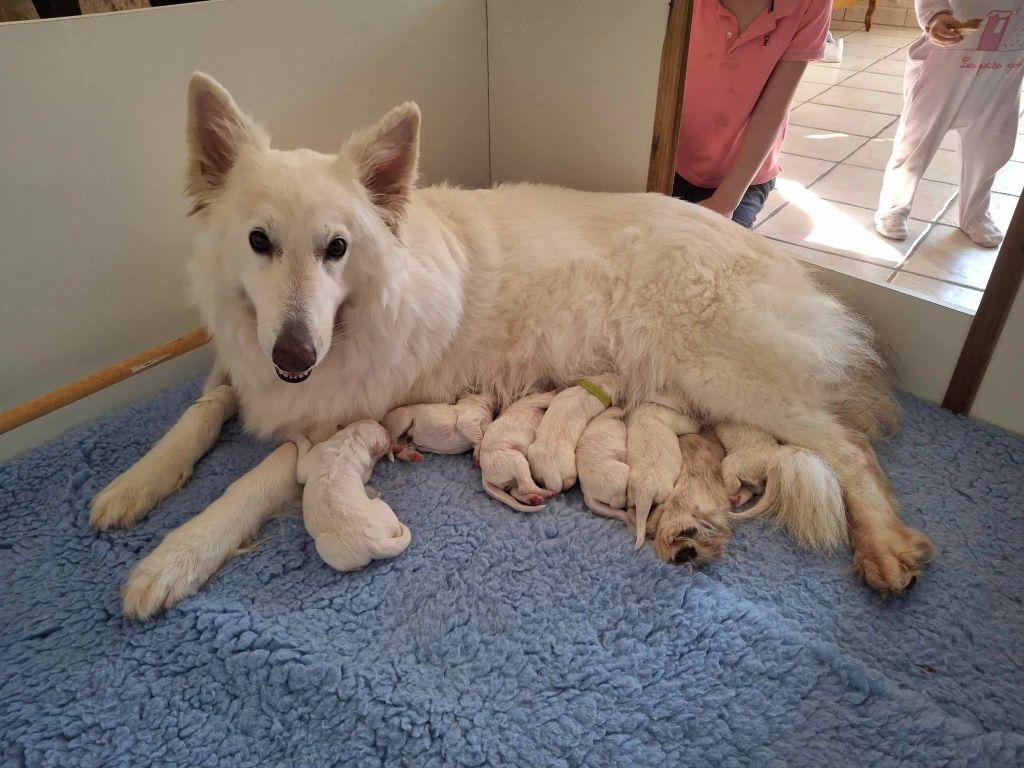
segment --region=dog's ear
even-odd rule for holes
[[[213,196],[221,189],[243,146],[247,144],[269,148],[269,138],[250,118],[241,112],[228,92],[214,79],[202,72],[195,72],[191,78],[188,91],[188,112],[186,134],[189,154],[186,193],[192,200],[193,206],[190,215],[201,211],[208,206]]]
[[[408,102],[391,110],[374,127],[353,137],[346,146],[349,155],[354,162],[361,182],[370,193],[371,197],[392,230],[397,230],[403,216],[410,191],[414,187],[418,171],[419,148],[420,110],[416,103]]]

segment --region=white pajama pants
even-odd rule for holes
[[[930,50],[915,45],[907,64],[904,83],[904,106],[897,130],[892,154],[885,172],[879,205],[879,216],[898,213],[909,215],[918,185],[948,130],[957,129],[961,138],[960,225],[964,229],[981,219],[988,211],[994,176],[1011,158],[1017,136],[1021,83],[1024,70],[1021,52],[984,52],[937,48],[926,43]]]

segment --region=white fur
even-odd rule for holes
[[[363,568],[373,560],[397,557],[407,548],[411,540],[411,533],[382,499],[369,497],[365,486],[378,459],[390,450],[392,439],[383,426],[370,420],[363,420],[350,425],[329,439],[314,446],[303,436],[293,437],[298,449],[297,480],[305,485],[303,493],[303,517],[306,529],[315,541],[317,550],[324,562],[338,571],[354,571]]]
[[[372,418],[409,403],[452,402],[462,391],[488,392],[505,405],[529,391],[573,385],[583,377],[609,371],[620,377],[619,400],[627,411],[659,394],[687,403],[712,423],[728,419],[758,427],[782,442],[817,452],[836,470],[846,498],[858,569],[876,589],[896,592],[909,584],[928,552],[927,538],[899,523],[896,504],[866,440],[891,420],[896,410],[867,326],[814,284],[803,267],[759,236],[706,209],[654,194],[596,194],[526,184],[473,191],[439,187],[415,189],[420,111],[405,104],[331,155],[304,150],[278,151],[217,82],[196,74],[189,95],[190,192],[199,211],[200,232],[191,268],[196,299],[238,396],[246,427],[260,437],[281,439],[295,431],[323,440],[341,424]],[[279,380],[269,354],[275,336],[287,316],[302,318],[318,355],[309,379],[297,385]],[[132,481],[136,495],[151,500],[169,492],[153,465]],[[272,257],[255,254],[247,243],[248,232],[254,227],[266,227],[278,249]],[[319,247],[328,236],[344,237],[350,245],[343,260],[322,262]],[[129,494],[112,488],[107,504],[135,505]]]
[[[739,493],[744,485],[763,491],[763,496],[751,509],[733,514],[733,520],[741,521],[768,514],[774,515],[778,524],[786,527],[798,542],[810,548],[832,551],[847,543],[847,526],[841,486],[835,472],[818,454],[793,446],[781,446],[772,436],[757,428],[731,422],[720,422],[714,430],[728,452],[721,466],[725,483],[730,493]]]
[[[635,511],[635,549],[642,548],[646,539],[648,518],[653,507],[664,502],[671,492],[680,472],[681,456],[678,437],[683,434],[699,432],[699,425],[692,419],[666,403],[642,403],[626,416],[627,438],[627,463],[630,469],[627,496],[628,506]]]
[[[623,410],[613,406],[595,416],[587,425],[577,444],[575,458],[581,490],[586,504],[596,514],[629,523],[626,511],[629,467],[626,463],[627,430],[623,418]]]
[[[576,453],[577,443],[589,421],[606,408],[602,401],[581,386],[575,386],[564,390],[556,395],[546,412],[537,430],[535,441],[529,446],[527,454],[532,474],[540,485],[550,491],[557,493],[570,488],[575,484],[577,476]],[[617,378],[611,375],[589,377],[614,400],[617,389]]]
[[[513,403],[495,419],[484,434],[480,452],[480,465],[483,488],[492,497],[519,511],[530,512],[542,509],[545,500],[554,494],[539,487],[534,483],[526,456],[529,445],[533,442],[537,428],[546,409],[555,395],[554,391],[527,396]]]
[[[454,406],[442,403],[409,405],[392,410],[384,418],[382,423],[399,447],[398,458],[416,460],[416,449],[439,454],[456,454],[474,450],[474,461],[479,459],[479,447],[485,431],[493,419],[494,402],[492,398],[477,394],[469,394],[462,397]],[[407,435],[412,445],[403,445],[400,440]]]

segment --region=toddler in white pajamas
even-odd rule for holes
[[[911,46],[905,72],[903,109],[894,141],[893,152],[886,169],[874,226],[885,237],[898,240],[907,238],[907,221],[919,182],[948,130],[957,129],[960,135],[962,164],[959,203],[959,226],[978,245],[997,248],[1004,236],[988,212],[994,176],[1012,157],[1017,133],[1022,77],[1024,73],[1024,0],[915,0],[918,19],[926,34]],[[975,30],[963,26],[973,19],[979,25]]]

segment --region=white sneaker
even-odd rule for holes
[[[837,39],[833,39],[830,32],[826,41],[824,57],[820,60],[827,63],[841,63],[844,48],[843,44],[844,42],[842,38]]]
[[[877,212],[874,216],[874,222],[875,230],[885,238],[900,241],[905,240],[908,236],[907,219],[907,215],[902,213],[890,213],[883,215]]]
[[[996,248],[1001,245],[1003,238],[1003,233],[993,220],[990,215],[986,213],[984,217],[973,223],[966,226],[961,227],[962,231],[974,242],[981,247],[990,248]]]

